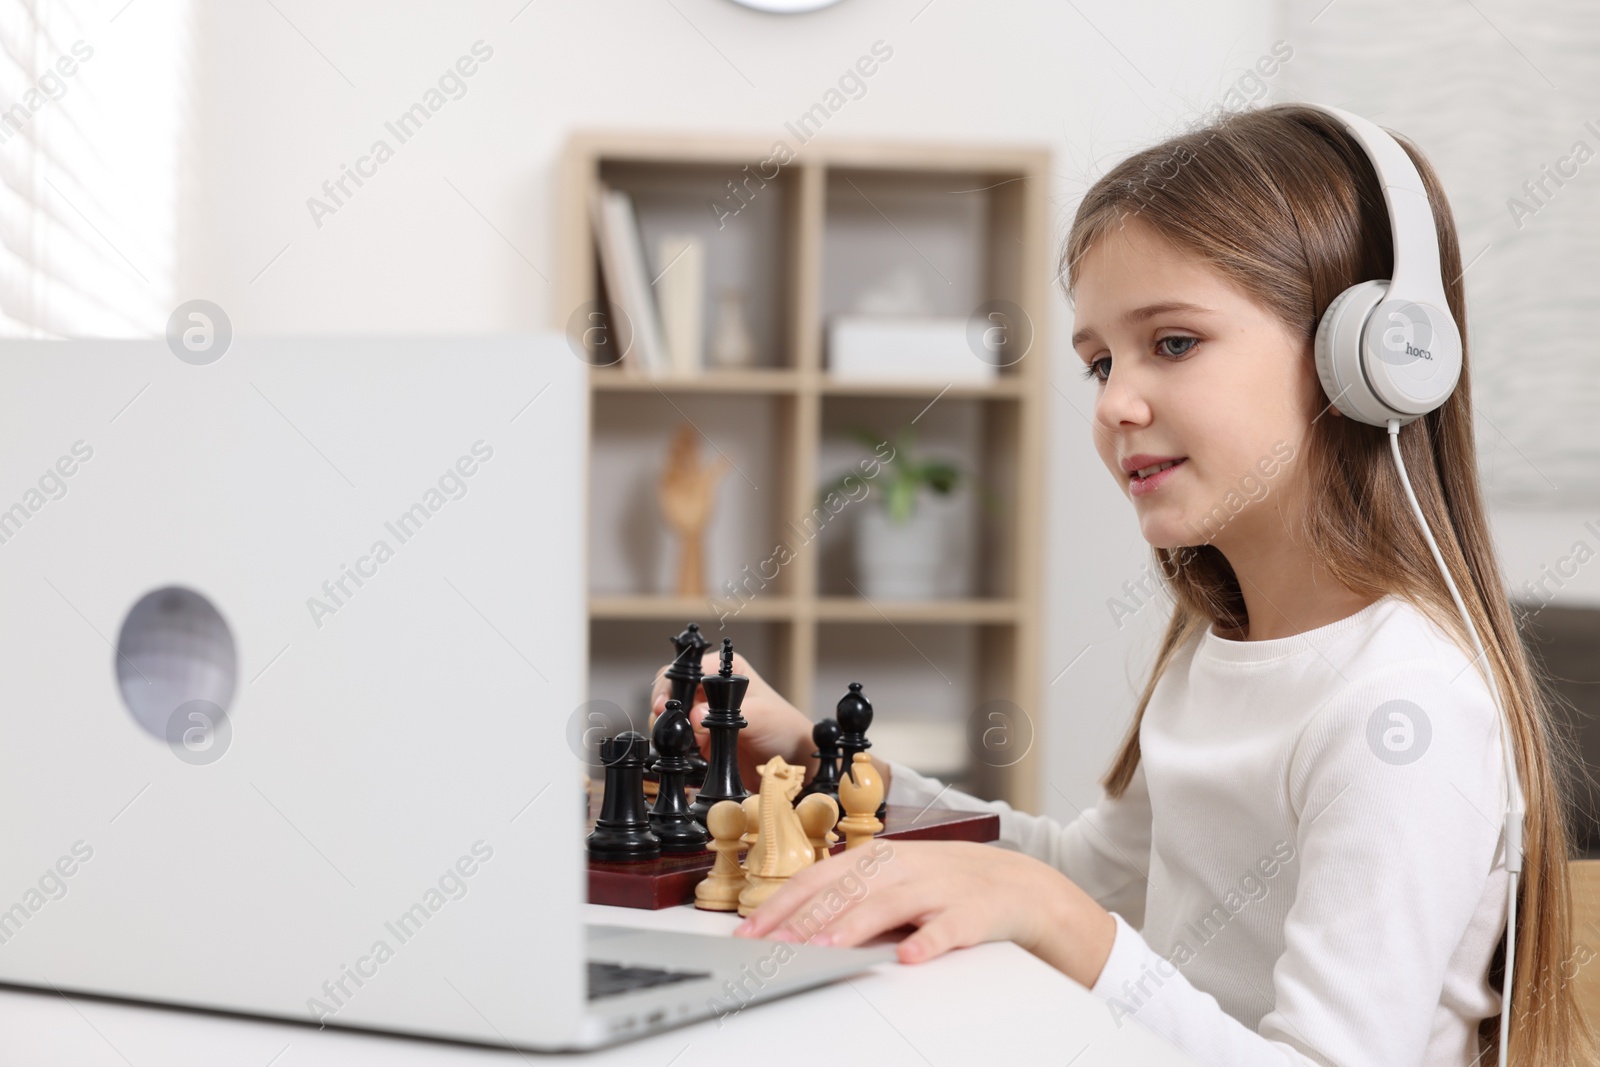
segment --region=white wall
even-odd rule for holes
[[[543,328],[550,319],[553,168],[564,134],[576,127],[603,126],[781,136],[783,122],[808,109],[853,61],[881,39],[895,50],[861,97],[842,108],[821,136],[1021,141],[1048,144],[1056,154],[1054,241],[1060,239],[1080,192],[1106,165],[1215,104],[1274,39],[1269,0],[1230,0],[1202,5],[1144,0],[989,0],[853,0],[802,18],[759,15],[722,0],[531,0],[450,3],[278,0],[273,5],[214,1],[201,10],[199,194],[187,207],[182,295],[219,302],[240,333],[491,332]],[[1059,301],[1053,319],[1047,636],[1048,752],[1044,808],[1061,817],[1095,799],[1095,782],[1123,729],[1162,611],[1145,610],[1119,631],[1105,604],[1147,559],[1129,509],[1092,452],[1084,418],[1092,398],[1066,343],[1071,315]],[[449,102],[335,214],[315,224],[305,202],[385,134],[384,128],[480,38],[494,50],[458,99]]]
[[[1568,607],[1600,608],[1600,507],[1551,509],[1499,509],[1490,516],[1494,540],[1510,597],[1535,606],[1552,604]]]

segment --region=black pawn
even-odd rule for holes
[[[660,784],[655,803],[649,815],[649,824],[659,841],[662,853],[703,853],[709,840],[708,832],[690,816],[684,790],[684,778],[688,768],[687,756],[696,746],[693,730],[681,702],[669,699],[653,730],[653,740],[658,753],[657,770]]]
[[[813,779],[801,793],[801,797],[817,793],[831,796],[837,804],[839,797],[838,792],[840,769],[840,755],[839,740],[842,733],[838,724],[834,719],[824,719],[813,725],[812,738],[817,749],[813,754],[819,761],[818,769]]]
[[[670,639],[674,647],[674,660],[665,672],[670,684],[669,698],[680,702],[686,714],[695,704],[695,695],[703,678],[702,660],[711,643],[701,634],[698,624],[690,622],[685,630]],[[703,785],[708,762],[700,754],[697,746],[692,746],[687,758],[690,765],[684,783],[697,787]]]
[[[601,811],[594,830],[587,839],[589,857],[593,860],[608,862],[624,862],[657,859],[661,852],[660,842],[651,830],[643,789],[643,762],[647,747],[646,737],[636,732],[628,731],[600,742],[600,758],[605,767],[605,785]]]
[[[703,722],[710,735],[710,754],[704,783],[690,809],[691,814],[701,825],[705,825],[707,814],[713,805],[723,800],[743,801],[748,795],[742,783],[737,758],[738,731],[748,725],[739,713],[750,679],[732,672],[733,642],[725,637],[721,651],[721,665],[718,674],[704,678],[702,683],[708,702],[708,711]]]
[[[840,744],[842,753],[841,774],[849,772],[855,753],[865,751],[871,747],[871,742],[866,736],[874,715],[872,705],[862,693],[862,683],[850,682],[847,693],[836,705],[836,717],[841,731]],[[880,804],[875,816],[880,820],[884,819],[887,802]]]

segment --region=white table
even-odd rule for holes
[[[595,1053],[547,1056],[151,1007],[0,989],[0,1059],[9,1064],[89,1067],[427,1067],[573,1061],[598,1067],[620,1064],[677,1067],[758,1063],[763,1067],[815,1067],[819,1064],[872,1065],[1070,1064],[1074,1067],[1180,1067],[1194,1063],[1131,1020],[1118,1026],[1099,999],[1014,944],[997,943],[961,950],[913,967],[886,963],[851,979],[782,1000],[750,1007],[722,1022],[710,1020]],[[587,922],[726,934],[738,920],[685,906],[656,912],[588,905]]]

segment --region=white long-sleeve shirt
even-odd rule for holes
[[[1141,765],[1122,797],[1103,800],[1067,825],[957,792],[892,763],[890,804],[999,811],[1002,843],[1057,867],[1117,917],[1115,944],[1094,989],[1121,1026],[1135,1019],[1202,1062],[1223,1067],[1314,1064],[1462,1067],[1475,1063],[1478,1020],[1499,1013],[1499,993],[1485,973],[1504,926],[1508,882],[1502,849],[1506,788],[1496,707],[1479,672],[1451,639],[1409,603],[1389,596],[1343,620],[1281,640],[1235,641],[1206,632],[1182,647],[1154,691],[1140,729]]]

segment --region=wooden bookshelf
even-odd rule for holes
[[[993,700],[1010,701],[1030,719],[1034,737],[1028,755],[1005,767],[974,754],[960,782],[969,789],[1038,810],[1043,752],[1043,687],[1040,667],[1044,426],[1048,349],[1047,315],[1053,240],[1047,200],[1049,155],[1045,148],[814,140],[761,186],[728,228],[726,256],[738,258],[749,285],[762,366],[711,370],[692,377],[648,377],[613,366],[590,370],[591,452],[657,406],[674,419],[695,404],[748,402],[760,409],[765,464],[760,472],[742,472],[773,531],[812,510],[819,486],[835,473],[822,468],[822,450],[860,412],[903,420],[934,404],[962,412],[974,430],[966,466],[979,474],[993,508],[979,516],[975,595],[952,600],[885,602],[852,595],[821,551],[800,551],[760,593],[739,604],[737,626],[762,628],[760,671],[801,709],[815,716],[828,712],[837,694],[817,692],[820,646],[839,643],[834,627],[856,634],[878,628],[915,646],[917,637],[952,629],[972,652],[962,684],[973,710]],[[848,295],[856,247],[874,256],[926,264],[948,285],[939,298],[966,301],[962,316],[989,300],[1010,301],[1032,321],[1028,353],[983,382],[841,380],[828,374],[824,321]],[[574,312],[603,296],[585,196],[595,178],[633,193],[642,227],[656,214],[715,229],[716,214],[702,207],[773,155],[771,139],[591,130],[572,135],[563,152],[556,215],[558,255],[552,325],[566,330]],[[598,591],[590,597],[591,659],[612,655],[608,642],[653,633],[657,622],[662,637],[692,619],[719,637],[711,597],[729,598],[710,589],[706,599]],[[869,676],[862,678],[882,717],[915,715]],[[938,266],[907,234],[924,232],[941,257]],[[669,646],[659,640],[639,654],[664,663]],[[591,480],[591,495],[624,491]],[[721,245],[708,246],[708,277]]]
[[[658,391],[665,393],[706,393],[793,394],[800,390],[800,375],[794,371],[726,369],[693,376],[670,376],[648,377],[612,368],[590,367],[590,387],[597,392],[616,391],[629,392]]]

